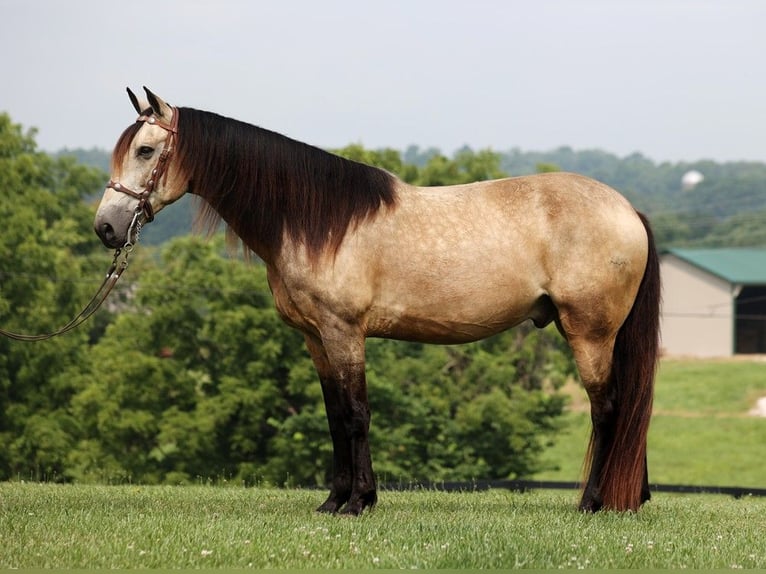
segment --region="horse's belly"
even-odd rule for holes
[[[537,323],[537,306],[533,300],[489,307],[478,303],[468,307],[451,306],[446,300],[442,305],[434,306],[425,305],[420,308],[403,307],[373,310],[367,324],[367,336],[440,344],[453,344],[470,342],[480,340],[505,330],[531,318]]]
[[[432,320],[411,320],[404,323],[391,324],[371,331],[368,336],[435,344],[455,344],[472,342],[483,339],[502,331],[522,321],[506,324],[498,328],[485,325],[456,322],[439,322]]]

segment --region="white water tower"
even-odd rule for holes
[[[688,191],[693,189],[700,183],[705,179],[702,173],[696,170],[690,170],[685,173],[682,177],[681,181],[682,191]]]

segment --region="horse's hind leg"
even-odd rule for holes
[[[592,432],[585,465],[587,475],[581,501],[579,506],[581,510],[594,512],[599,510],[603,505],[601,486],[603,470],[614,436],[616,416],[616,399],[611,381],[613,348],[615,339],[613,335],[605,336],[581,335],[577,332],[584,326],[565,315],[560,318],[559,329],[568,341],[572,349],[579,374],[590,401],[591,410]]]
[[[357,515],[366,507],[373,506],[377,500],[376,486],[371,460],[368,438],[370,415],[366,386],[363,355],[364,342],[361,342],[362,355],[359,360],[339,365],[330,359],[322,343],[313,336],[306,335],[306,343],[320,378],[333,447],[333,477],[328,498],[317,510],[321,512],[339,512]]]
[[[592,435],[586,460],[587,476],[579,509],[593,513],[605,507],[615,510],[635,510],[650,498],[644,439],[637,440],[632,434],[639,434],[625,427],[625,420],[635,408],[624,389],[624,381],[616,381],[614,349],[616,338],[600,339],[589,339],[569,336],[570,343],[585,388],[591,404]]]
[[[615,433],[616,414],[615,409],[615,398],[612,392],[612,386],[608,384],[595,385],[591,382],[586,387],[591,405],[592,432],[586,462],[587,476],[579,508],[584,511],[594,512],[600,510],[603,505],[603,498],[601,490],[601,485],[603,478],[603,472]]]

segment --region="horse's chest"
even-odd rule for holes
[[[311,296],[304,290],[287,284],[281,276],[271,270],[267,276],[270,288],[273,295],[276,310],[285,323],[304,332],[318,333],[316,326],[316,321],[310,307]]]
[[[282,320],[294,327],[300,328],[303,326],[302,315],[289,293],[282,282],[273,282],[270,280],[269,282],[272,292],[276,309]]]

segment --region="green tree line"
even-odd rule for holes
[[[525,152],[515,149],[503,153],[485,149],[476,152],[465,146],[448,159],[437,149],[422,150],[412,145],[403,153],[389,149],[371,151],[355,145],[335,151],[342,155],[384,167],[403,176],[406,181],[418,185],[435,185],[491,179],[508,175],[526,175],[546,171],[569,171],[586,175],[609,184],[622,193],[640,210],[649,216],[660,247],[766,247],[766,164],[757,162],[735,162],[719,163],[707,160],[695,162],[656,163],[638,153],[622,158],[600,150],[575,151],[566,146],[547,152]],[[692,189],[685,189],[682,184],[683,175],[692,170],[701,172],[705,178]]]
[[[517,149],[501,152],[489,150],[474,151],[466,147],[448,157],[435,148],[422,149],[412,145],[402,152],[391,149],[369,150],[357,144],[336,151],[342,155],[384,167],[411,183],[422,185],[434,185],[487,179],[507,175],[525,175],[542,171],[561,170],[584,174],[609,184],[625,195],[637,208],[650,216],[660,247],[699,247],[766,246],[766,162],[730,162],[722,163],[706,160],[691,162],[655,162],[638,153],[622,157],[599,150],[576,150],[566,147],[544,152],[524,151]],[[185,200],[178,207],[159,214],[161,224],[148,227],[145,239],[148,243],[159,244],[173,236],[187,234],[192,222],[193,202]],[[108,165],[108,152],[91,150],[65,150],[58,155],[72,155],[85,164],[100,167]],[[704,180],[692,189],[684,189],[681,182],[684,174],[694,169],[704,175]]]
[[[186,234],[153,248],[141,245],[106,307],[76,332],[46,342],[24,343],[0,337],[0,479],[37,479],[86,482],[184,483],[212,479],[308,485],[324,484],[331,464],[331,445],[318,381],[300,335],[282,323],[275,311],[262,265],[227,255],[222,237],[207,241]],[[371,438],[376,469],[382,481],[408,481],[524,477],[542,468],[540,454],[555,435],[565,403],[560,387],[574,372],[571,356],[556,329],[536,330],[527,325],[472,345],[442,347],[377,340],[368,341],[368,385],[373,416]],[[37,150],[33,135],[0,113],[0,214],[5,227],[0,236],[0,326],[22,332],[50,331],[64,323],[89,300],[111,258],[92,233],[93,201],[103,187],[107,174],[65,156],[53,158]],[[340,152],[356,159],[382,165],[411,182],[445,184],[503,176],[497,155],[489,151],[460,153],[451,159],[434,154],[424,167],[406,163],[398,153],[351,146]],[[163,211],[152,226],[162,226]]]

